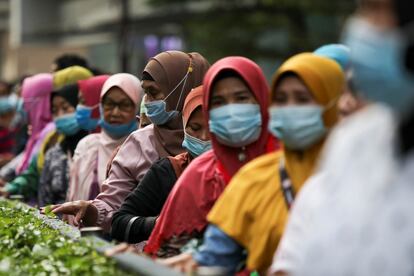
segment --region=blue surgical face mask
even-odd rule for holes
[[[210,140],[206,141],[201,140],[190,135],[185,132],[184,135],[184,140],[182,144],[182,146],[188,150],[193,157],[196,157],[207,151],[211,149],[211,142]]]
[[[54,124],[55,122],[57,132],[58,132],[67,136],[71,136],[77,133],[81,129],[76,119],[76,113],[74,112],[72,113],[63,115],[54,119]]]
[[[269,131],[283,142],[286,148],[293,150],[305,150],[319,141],[324,137],[327,131],[324,125],[323,118],[322,119],[323,108],[316,105],[310,106],[298,106],[276,107],[271,107],[269,110],[270,114]]]
[[[257,141],[260,136],[262,127],[262,122],[260,110],[260,106],[257,104],[229,104],[224,106],[212,109],[209,113],[210,118],[209,125],[210,132],[214,133],[218,141],[222,144],[232,147],[243,147]]]
[[[76,118],[80,127],[84,130],[91,131],[97,128],[99,120],[91,118],[92,112],[94,109],[98,107],[98,105],[94,106],[95,107],[90,107],[82,105],[78,105],[76,109]]]
[[[356,90],[365,98],[371,101],[383,103],[389,106],[399,114],[403,114],[408,111],[414,102],[414,76],[410,75],[405,68],[404,63],[404,52],[406,48],[406,44],[397,30],[387,30],[382,31],[365,20],[358,18],[352,18],[348,23],[345,28],[343,40],[345,44],[349,46],[351,50],[351,59],[353,70],[353,78]]]
[[[115,139],[119,139],[123,137],[128,135],[137,129],[137,122],[135,118],[128,123],[122,124],[111,124],[107,122],[102,118],[101,117],[100,124],[101,126],[104,131],[110,136]]]
[[[19,100],[15,94],[12,94],[8,96],[1,96],[0,99],[0,114],[3,114],[9,112],[14,111],[17,109],[18,101]]]
[[[12,121],[10,128],[16,128],[23,125],[27,124],[28,120],[27,112],[24,110],[23,105],[23,101],[21,98],[17,98],[17,103],[15,115]]]
[[[183,78],[167,96],[162,100],[153,101],[149,102],[145,102],[144,105],[146,109],[145,111],[146,115],[153,124],[158,125],[162,125],[168,122],[179,114],[177,110],[181,100],[188,76],[191,71],[189,70]],[[179,98],[176,105],[175,110],[170,111],[166,112],[166,101],[169,96],[173,94],[176,90],[182,83],[183,83]]]
[[[178,115],[178,111],[175,110],[167,112],[166,109],[166,102],[163,100],[157,100],[159,101],[154,101],[146,103],[145,104],[146,110],[146,114],[149,119],[153,124],[158,125],[162,125],[166,123]]]

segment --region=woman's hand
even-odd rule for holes
[[[93,205],[91,201],[80,200],[78,201],[68,202],[61,204],[56,205],[52,205],[50,210],[55,214],[63,214],[76,216],[75,217],[73,222],[75,226],[80,226],[81,224],[87,226],[92,226],[96,224],[98,213],[97,208]]]
[[[126,243],[121,243],[117,245],[107,250],[106,249],[104,253],[107,257],[111,257],[118,254],[123,253],[131,253],[138,254],[140,253],[136,247],[134,245]]]
[[[8,198],[9,197],[9,193],[4,187],[0,187],[0,197]]]
[[[187,253],[183,253],[181,254],[170,258],[164,259],[157,259],[157,260],[160,264],[168,266],[183,273],[189,273],[194,272],[198,265],[197,262],[193,259],[191,254]]]

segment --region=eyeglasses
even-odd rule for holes
[[[106,100],[102,102],[102,106],[104,110],[105,111],[109,111],[113,110],[117,107],[122,111],[126,112],[130,112],[134,110],[135,108],[135,106],[130,102],[129,101],[115,102],[111,100]]]

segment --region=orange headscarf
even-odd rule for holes
[[[188,121],[192,114],[198,107],[202,107],[203,101],[203,91],[202,86],[198,86],[190,92],[185,100],[182,115],[183,124],[184,128],[185,128]],[[177,179],[192,160],[191,155],[187,152],[183,153],[173,157],[168,157],[174,169]]]

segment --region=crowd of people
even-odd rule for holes
[[[220,268],[217,273],[248,275],[412,275],[414,271],[412,259],[414,251],[413,187],[414,167],[413,143],[414,111],[414,8],[411,0],[359,0],[357,10],[345,24],[341,44],[323,45],[312,52],[298,53],[284,61],[268,83],[260,67],[252,60],[239,56],[227,56],[211,64],[198,52],[165,51],[151,58],[139,77],[127,73],[105,74],[90,67],[84,59],[75,55],[65,55],[55,60],[52,73],[40,73],[23,77],[14,85],[0,82],[0,195],[4,197],[22,195],[27,203],[43,208],[47,206],[64,221],[76,227],[100,226],[106,237],[122,243],[107,254],[129,251],[149,256],[162,264],[184,272],[191,272],[202,267]]]

